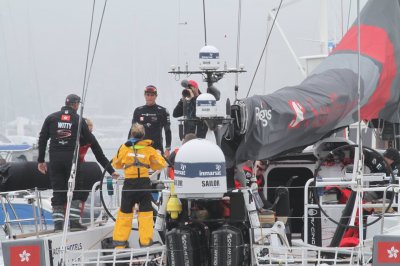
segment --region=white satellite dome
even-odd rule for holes
[[[184,144],[179,150],[175,159],[174,179],[175,191],[179,198],[201,199],[204,198],[221,198],[227,191],[226,173],[225,158],[223,153],[219,146],[209,140],[203,139],[194,139]]]
[[[216,117],[217,115],[217,106],[215,97],[211,94],[207,93],[203,93],[198,96],[196,100],[196,116],[199,118],[205,118]]]
[[[217,48],[213,46],[209,45],[202,47],[199,52],[199,57],[200,63],[199,68],[203,70],[217,70],[220,66],[219,52]]]

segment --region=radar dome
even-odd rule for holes
[[[179,198],[201,199],[204,198],[221,198],[227,191],[226,173],[225,158],[223,153],[219,146],[209,140],[203,139],[193,139],[183,145],[182,146],[177,154],[175,160],[175,167],[174,172],[175,176],[174,181],[175,192]]]

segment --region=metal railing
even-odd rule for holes
[[[159,246],[153,246],[148,248],[132,249],[134,248],[122,249],[102,249],[92,250],[70,251],[71,255],[74,253],[73,255],[75,258],[68,261],[68,265],[101,265],[105,264],[116,265],[166,265],[166,259],[165,252],[166,248],[164,244]]]
[[[43,222],[43,208],[41,194],[39,190],[35,188],[34,192],[26,190],[21,190],[9,192],[4,192],[0,193],[0,197],[1,209],[3,213],[5,219],[3,228],[6,234],[7,239],[8,238],[14,237],[12,225],[17,224],[21,234],[25,234],[24,227],[22,222],[34,222],[35,229],[35,233],[38,234],[42,231],[48,230],[45,222]],[[20,219],[14,206],[13,199],[15,198],[26,199],[26,204],[31,204],[32,208],[33,217],[31,218]],[[14,218],[15,219],[11,219],[10,216],[9,210],[10,210]]]

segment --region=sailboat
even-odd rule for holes
[[[384,175],[369,175],[363,172],[361,143],[356,145],[346,139],[329,136],[362,119],[381,124],[376,120],[394,124],[398,123],[398,105],[400,101],[398,65],[400,50],[399,26],[400,16],[400,1],[386,1],[370,0],[361,13],[358,20],[328,57],[299,86],[287,87],[268,95],[258,95],[237,101],[228,108],[230,122],[216,130],[222,130],[221,147],[211,145],[215,151],[210,158],[222,151],[225,160],[223,164],[228,170],[247,160],[270,160],[267,178],[278,175],[276,183],[290,178],[300,186],[305,187],[302,196],[296,196],[295,200],[304,203],[305,227],[316,223],[318,211],[327,204],[317,197],[314,187],[321,188],[331,185],[349,186],[356,191],[348,217],[341,217],[338,228],[345,224],[354,225],[357,209],[363,209],[361,194],[364,188],[364,180],[387,179]],[[234,224],[231,219],[209,222],[205,219],[198,220],[188,219],[177,226],[172,216],[161,209],[166,206],[162,202],[156,207],[165,234],[172,237],[165,240],[163,232],[155,231],[155,239],[158,244],[149,248],[138,248],[136,231],[132,232],[130,240],[131,248],[118,251],[105,248],[113,228],[113,223],[106,219],[95,222],[93,216],[88,231],[68,233],[64,265],[103,265],[107,263],[120,264],[171,265],[175,262],[184,262],[188,265],[204,265],[215,262],[219,265],[269,265],[273,264],[296,265],[318,264],[367,265],[374,263],[398,263],[400,258],[397,254],[400,247],[397,215],[372,215],[366,219],[380,220],[381,227],[367,227],[365,240],[363,221],[359,217],[360,239],[359,244],[353,247],[324,246],[316,238],[316,225],[312,235],[305,229],[303,241],[289,241],[285,224],[279,221],[267,226],[259,221],[250,189],[244,188],[237,191],[230,191],[231,215],[236,212],[243,213],[243,220]],[[27,262],[39,265],[56,265],[60,260],[60,249],[63,235],[39,230],[30,235],[15,236],[2,243],[4,263],[8,265]],[[196,196],[185,194],[191,204],[211,194],[210,198],[217,201],[215,194],[222,194],[224,182],[206,183],[205,187],[218,186],[218,193],[211,193],[206,189],[198,190]],[[353,169],[344,171],[336,165],[338,159],[334,155],[337,150],[344,147],[352,150],[339,160],[352,159]],[[206,172],[225,175],[228,181],[234,179],[233,171],[226,171],[217,164],[216,170]],[[116,192],[112,207],[116,209],[121,181],[113,183]],[[167,179],[163,202],[167,202],[171,194]],[[221,242],[221,246],[209,240],[210,235]],[[181,147],[181,151],[196,142],[189,142]],[[322,201],[310,202],[309,191],[315,194],[310,198]],[[335,229],[336,239],[344,234]],[[308,145],[313,145],[312,150],[303,150]],[[185,168],[178,173],[185,177]],[[321,167],[329,172],[325,177]],[[185,167],[191,167],[191,162],[187,161]],[[211,245],[213,252],[206,253]],[[328,159],[333,165],[324,164]],[[385,202],[379,205],[385,209]],[[175,183],[179,187],[179,177]],[[308,183],[310,178],[314,185]]]

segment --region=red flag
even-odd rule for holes
[[[390,242],[378,241],[377,245],[378,263],[391,263],[389,264],[396,263],[400,263],[400,242]]]
[[[11,246],[10,249],[10,266],[39,265],[41,265],[40,249],[40,245],[38,243],[37,245],[17,246]]]
[[[61,118],[62,121],[70,121],[70,117],[71,119],[70,115],[62,115]]]

